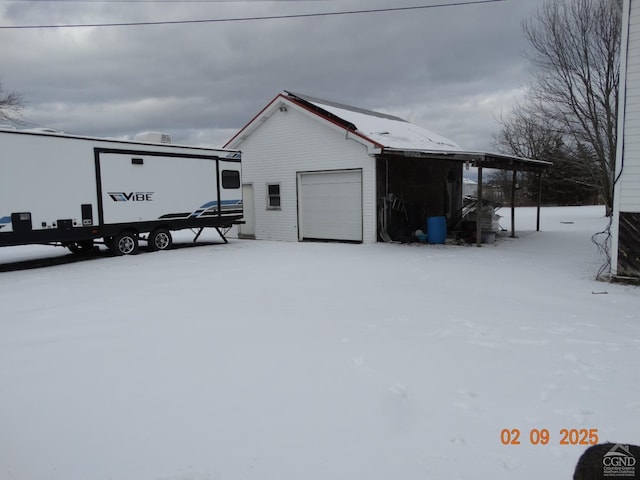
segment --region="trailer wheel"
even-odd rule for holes
[[[114,251],[117,255],[129,255],[136,254],[138,250],[138,238],[136,234],[132,232],[123,232],[116,236],[113,241]]]
[[[164,229],[158,229],[150,233],[148,241],[148,246],[151,251],[162,250],[166,250],[170,248],[172,244],[172,238],[171,234],[168,230]]]

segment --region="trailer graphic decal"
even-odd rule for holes
[[[116,202],[122,202],[133,201],[137,202],[146,201],[152,201],[152,196],[155,192],[107,192],[111,199]]]
[[[170,218],[174,219],[181,218],[197,218],[218,215],[218,213],[225,214],[242,214],[242,209],[243,203],[241,199],[237,199],[233,200],[224,200],[220,202],[220,211],[218,211],[218,201],[211,201],[206,203],[191,213],[182,213],[166,214],[158,218]]]
[[[0,217],[0,229],[1,229],[11,223],[11,217],[9,216],[3,216],[5,217]]]
[[[189,215],[189,218],[195,218],[209,215],[218,213],[218,201],[211,201],[206,203],[196,210]],[[224,200],[220,202],[220,213],[229,213],[236,212],[242,209],[242,200]]]

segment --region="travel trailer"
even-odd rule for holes
[[[226,242],[221,230],[242,222],[243,213],[240,151],[182,146],[154,142],[168,142],[167,134],[146,134],[134,141],[127,141],[75,136],[44,130],[30,130],[0,129],[0,246],[32,244],[49,244],[63,246],[75,252],[93,250],[95,243],[103,243],[117,255],[136,254],[140,240],[146,241],[151,250],[164,250],[172,245],[171,230],[216,228]]]

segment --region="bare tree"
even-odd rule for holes
[[[550,161],[554,164],[545,172],[545,180],[542,186],[543,199],[549,203],[567,205],[576,205],[593,202],[599,192],[598,179],[594,174],[599,169],[591,154],[579,144],[574,149],[566,145],[563,133],[553,126],[553,122],[544,121],[535,105],[517,105],[505,116],[501,116],[498,120],[502,128],[499,134],[495,136],[495,147],[499,151],[527,158]],[[537,175],[530,172],[521,172],[521,201],[535,202],[539,188]],[[507,176],[496,174],[495,181],[506,187],[505,193],[511,190],[511,179]]]
[[[14,92],[5,92],[1,83],[0,84],[0,122],[15,122],[21,115],[24,106],[22,96]]]
[[[528,90],[528,97],[534,121],[560,133],[574,160],[589,157],[584,161],[593,169],[592,176],[610,214],[613,202],[613,175],[615,167],[621,22],[618,11],[610,0],[548,0],[523,26],[525,34],[532,48],[529,58],[535,67],[534,74]]]
[[[534,106],[517,104],[507,115],[503,115],[497,120],[502,129],[495,139],[495,144],[498,150],[525,158],[553,161],[553,156],[562,140],[563,135],[553,125],[541,120],[539,113]]]

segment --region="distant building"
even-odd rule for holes
[[[464,177],[463,180],[463,195],[466,196],[477,196],[478,183],[475,181],[471,179]]]

